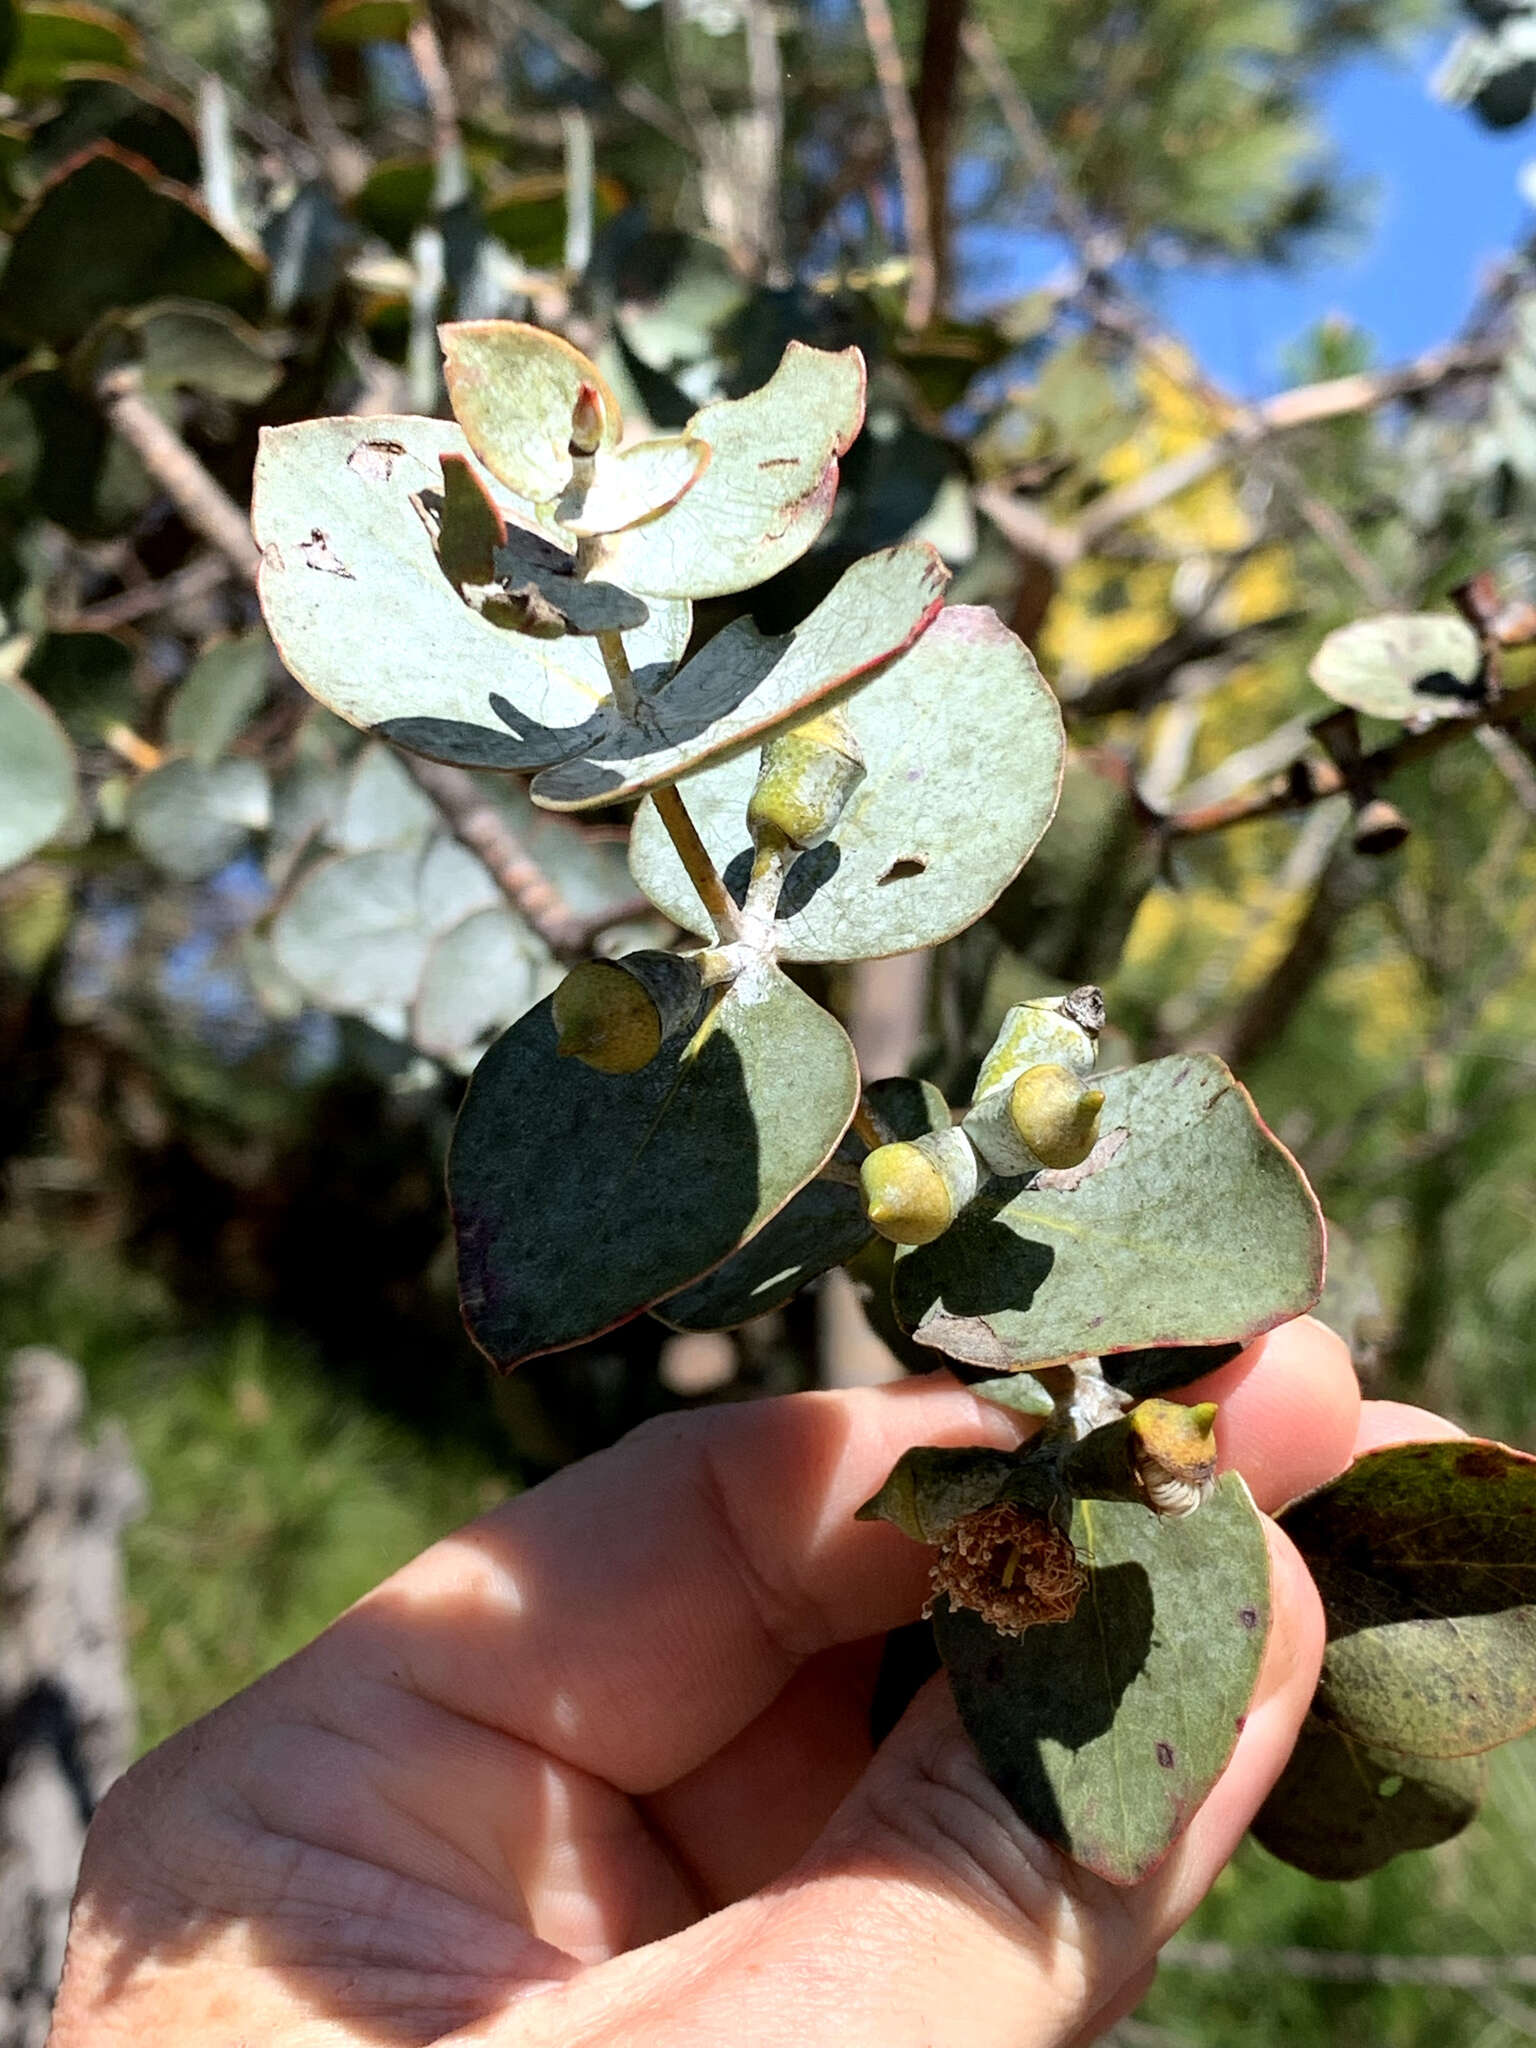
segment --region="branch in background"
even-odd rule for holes
[[[1100,497],[1086,509],[1075,528],[1081,546],[1091,546],[1110,532],[1172,498],[1239,455],[1272,438],[1325,421],[1368,412],[1410,396],[1424,396],[1463,379],[1493,371],[1503,352],[1484,344],[1432,350],[1413,361],[1379,373],[1352,375],[1299,387],[1240,410],[1223,435],[1172,458]]]
[[[595,213],[595,146],[591,119],[582,108],[562,108],[560,115],[566,212],[563,265],[567,279],[573,283],[584,276],[591,262]]]
[[[751,113],[760,169],[760,203],[757,209],[759,253],[766,283],[782,290],[791,280],[785,263],[781,195],[785,127],[782,60],[771,0],[744,0],[743,22]]]
[[[910,273],[904,323],[911,329],[920,331],[932,321],[936,299],[936,275],[929,186],[915,115],[907,90],[904,66],[888,0],[860,0],[862,17],[896,163]]]
[[[97,387],[98,400],[110,425],[132,446],[147,470],[170,496],[187,523],[247,577],[254,577],[259,555],[245,515],[143,395],[136,369],[129,368],[109,373]]]
[[[928,0],[915,101],[915,119],[924,168],[929,204],[936,310],[945,309],[953,288],[953,261],[950,187],[961,35],[965,14],[965,0]]]
[[[467,772],[400,752],[401,764],[435,805],[449,830],[483,862],[506,898],[560,956],[583,952],[597,931],[651,907],[641,898],[594,919],[578,917]],[[145,401],[133,370],[111,373],[97,389],[110,424],[123,434],[189,525],[204,536],[245,580],[254,584],[260,556],[245,515],[175,432]]]
[[[407,32],[407,47],[426,98],[431,124],[434,167],[433,208],[439,214],[460,203],[469,194],[470,182],[453,83],[442,46],[429,12],[424,10],[415,17]]]
[[[611,92],[615,100],[632,116],[668,139],[690,156],[696,154],[695,140],[685,119],[645,85],[629,80],[615,80],[597,50],[534,0],[489,0],[490,11],[533,36],[572,70]]]
[[[576,957],[586,952],[595,934],[613,924],[652,912],[648,899],[638,897],[593,917],[577,915],[469,773],[461,769],[405,754],[399,757],[419,788],[431,799],[454,837],[480,859],[506,897],[558,957]]]
[[[1329,964],[1340,925],[1368,892],[1370,871],[1345,834],[1336,840],[1316,881],[1306,909],[1282,957],[1255,990],[1227,1017],[1192,1042],[1215,1052],[1231,1066],[1243,1070],[1285,1032],[1302,1003]]]
[[[1332,761],[1297,761],[1282,775],[1272,779],[1260,789],[1179,812],[1167,821],[1167,829],[1173,837],[1196,837],[1254,819],[1302,809],[1346,790],[1345,777]],[[1445,719],[1421,731],[1407,732],[1362,756],[1361,776],[1374,787],[1405,765],[1436,752],[1469,729],[1467,720]],[[1506,694],[1482,712],[1479,724],[1502,730],[1536,711],[1536,682]]]
[[[1138,658],[1095,678],[1083,691],[1064,700],[1064,708],[1073,715],[1086,716],[1129,710],[1147,710],[1162,700],[1179,669],[1189,664],[1216,658],[1233,659],[1244,657],[1273,633],[1296,623],[1305,613],[1291,610],[1224,629],[1213,624],[1207,615],[1183,620],[1165,640]]]
[[[211,596],[230,578],[230,564],[222,552],[200,556],[169,575],[140,583],[54,622],[60,630],[110,633],[142,617]]]

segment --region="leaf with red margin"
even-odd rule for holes
[[[900,1249],[894,1266],[893,1299],[898,1319],[923,1343],[990,1370],[1018,1369],[1123,1351],[1243,1342],[1311,1308],[1323,1286],[1324,1234],[1317,1201],[1294,1159],[1265,1127],[1248,1095],[1217,1056],[1194,1052],[1103,1075],[1102,1130],[1128,1134],[1104,1165],[1067,1190],[1008,1180],[990,1183],[944,1236],[927,1245]]]

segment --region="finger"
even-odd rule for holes
[[[1215,1428],[1222,1466],[1241,1469],[1261,1507],[1271,1510],[1343,1471],[1353,1455],[1361,1405],[1359,1387],[1347,1347],[1333,1330],[1306,1316],[1262,1336],[1228,1364],[1195,1383],[1177,1397],[1185,1401],[1213,1400],[1220,1405]]]
[[[749,2040],[758,2048],[1045,2048],[1074,2039],[1099,2014],[1123,2011],[1161,1946],[1209,1888],[1284,1764],[1312,1695],[1322,1651],[1323,1617],[1310,1578],[1287,1540],[1270,1527],[1275,1619],[1254,1700],[1227,1771],[1161,1869],[1138,1887],[1117,1889],[1071,1865],[1023,1824],[988,1780],[960,1727],[943,1680],[927,1685],[810,1857],[772,1891],[715,1915],[658,1949],[615,1960],[524,2008],[520,2047],[588,2037],[646,2048],[679,2041]],[[582,2031],[595,2011],[606,2015],[610,2032]]]
[[[400,1684],[632,1792],[653,1792],[694,1770],[764,1712],[802,1662],[823,1649],[880,1633],[916,1616],[926,1592],[929,1554],[886,1525],[854,1522],[853,1513],[914,1444],[1016,1443],[1017,1427],[1005,1413],[941,1379],[721,1408],[650,1424],[610,1451],[574,1467],[427,1552],[339,1624],[348,1657],[370,1657]],[[1226,1370],[1233,1410],[1224,1447],[1264,1500],[1320,1483],[1345,1462],[1359,1397],[1337,1338],[1306,1323],[1293,1334],[1275,1332]]]
[[[1451,1439],[1465,1436],[1466,1432],[1453,1422],[1428,1410],[1397,1401],[1370,1401],[1363,1403],[1352,1454],[1357,1457],[1369,1451],[1395,1444]]]

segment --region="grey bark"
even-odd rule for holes
[[[143,1506],[143,1489],[120,1429],[109,1423],[94,1444],[85,1437],[85,1385],[78,1367],[49,1349],[27,1348],[12,1354],[5,1391],[3,1480],[0,1484],[0,1938],[0,2048],[43,2048],[63,1956],[70,1901],[89,1817],[133,1752],[133,1710],[125,1659],[121,1531]]]

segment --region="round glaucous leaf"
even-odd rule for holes
[[[142,40],[131,23],[101,7],[64,0],[30,0],[27,6],[14,10],[14,33],[3,82],[5,92],[24,97],[57,90],[77,63],[133,68],[142,58]]]
[[[483,868],[451,841],[435,840],[425,849],[406,845],[322,859],[307,873],[273,920],[272,937],[277,964],[318,1004],[346,1014],[365,1015],[376,1010],[409,1004],[415,997],[437,935],[495,900],[496,892]]]
[[[13,866],[47,843],[68,819],[75,803],[76,785],[74,754],[67,736],[50,710],[32,690],[13,680],[0,681],[0,871]]]
[[[1003,1637],[976,1613],[939,1600],[933,1627],[960,1716],[991,1778],[1027,1824],[1077,1862],[1113,1884],[1137,1884],[1161,1863],[1227,1765],[1258,1679],[1270,1618],[1268,1551],[1261,1519],[1240,1477],[1229,1472],[1198,1511],[1180,1520],[1164,1520],[1137,1503],[1076,1501],[1069,1535],[1089,1581],[1070,1620],[1027,1628],[1022,1637]]]
[[[947,1232],[929,1244],[897,1252],[892,1295],[898,1319],[921,1341],[975,1366],[1002,1371],[1120,1352],[1244,1341],[1311,1308],[1323,1284],[1323,1230],[1315,1198],[1293,1159],[1262,1123],[1249,1096],[1215,1055],[1193,1052],[1098,1076],[1105,1094],[1100,1141],[1084,1166],[1026,1181],[992,1181]]]
[[[569,342],[545,329],[509,320],[447,323],[439,329],[449,401],[471,449],[486,469],[520,499],[547,507],[559,499],[573,475],[570,447],[574,409],[583,384],[597,391],[602,410],[601,446],[616,447],[623,429],[619,402],[595,365]]]
[[[1481,698],[1482,651],[1476,634],[1467,621],[1452,613],[1386,614],[1354,622],[1328,635],[1313,658],[1308,671],[1317,686],[1336,701],[1371,715],[1392,719],[1466,715]]]
[[[951,607],[906,651],[842,705],[869,771],[828,839],[792,865],[780,903],[778,943],[783,959],[810,961],[868,958],[934,945],[974,923],[1018,872],[1051,820],[1061,779],[1065,746],[1059,707],[1026,648],[986,607]],[[757,754],[748,752],[683,781],[682,794],[707,846],[738,901],[744,897],[753,852],[744,818],[757,772]],[[688,929],[710,934],[711,925],[652,805],[637,816],[630,855],[635,879],[666,914]]]
[[[399,756],[387,744],[375,743],[362,748],[344,774],[335,805],[323,826],[326,843],[344,853],[358,853],[394,847],[418,846],[439,828],[439,815],[430,798],[414,783]]]
[[[801,557],[825,529],[838,491],[839,461],[859,431],[864,416],[865,370],[863,357],[855,347],[831,354],[791,340],[774,375],[758,390],[739,400],[721,400],[703,408],[687,423],[686,436],[709,444],[711,459],[699,478],[667,511],[611,537],[605,553],[603,574],[642,595],[706,598],[760,585]]]
[[[265,828],[271,815],[269,781],[261,764],[247,759],[227,759],[206,767],[191,758],[171,759],[136,780],[128,796],[125,824],[135,848],[156,865],[181,880],[195,880],[214,873],[242,849],[251,833]]]
[[[623,721],[610,703],[580,748],[534,778],[534,801],[550,809],[580,809],[606,804],[673,779],[688,767],[730,749],[741,748],[910,644],[938,613],[949,575],[935,551],[923,543],[909,543],[862,558],[844,573],[827,597],[787,634],[763,636],[749,617],[738,618],[717,634],[677,672],[646,692],[646,717],[640,724]]]
[[[851,1131],[838,1147],[836,1162],[848,1171],[848,1179],[816,1179],[806,1186],[738,1252],[689,1288],[657,1305],[653,1313],[670,1327],[687,1332],[730,1329],[780,1307],[816,1276],[856,1256],[873,1236],[855,1175],[857,1162],[869,1148]],[[892,1076],[872,1083],[863,1091],[875,1115],[895,1139],[908,1139],[950,1127],[950,1111],[941,1093],[928,1082]]]
[[[1317,1714],[1361,1743],[1422,1757],[1458,1757],[1487,1750],[1536,1726],[1536,1458],[1496,1443],[1461,1439],[1386,1447],[1359,1458],[1343,1476],[1288,1508],[1279,1520],[1308,1564],[1322,1596],[1328,1636],[1316,1701]]]
[[[1413,1757],[1371,1748],[1309,1714],[1288,1764],[1251,1825],[1254,1837],[1273,1855],[1316,1878],[1347,1882],[1370,1874],[1403,1853],[1432,1847],[1459,1834],[1476,1816],[1485,1792],[1486,1766],[1481,1756],[1445,1759]]]
[[[193,390],[240,405],[260,405],[281,382],[282,368],[272,341],[259,330],[221,306],[182,300],[159,300],[140,307],[109,312],[87,334],[70,358],[71,377],[88,388],[108,370],[131,364],[137,368],[143,389],[157,391]]]
[[[441,501],[444,453],[474,463],[463,435],[452,423],[407,417],[321,419],[264,431],[256,467],[252,522],[263,553],[259,587],[264,614],[285,665],[312,695],[352,723],[426,755],[464,765],[526,771],[577,753],[590,737],[608,730],[609,681],[595,637],[573,633],[547,639],[497,623],[466,601],[448,580],[413,496]],[[624,637],[635,670],[671,667],[686,648],[692,615],[686,603],[652,603],[645,621]],[[513,530],[541,563],[551,552],[545,541]],[[475,474],[489,493],[493,481],[476,467]]]
[[[834,1020],[777,971],[766,966],[732,984],[691,1054],[689,1026],[673,1034],[650,1064],[629,1075],[609,1075],[558,1055],[551,1001],[540,1002],[497,1041],[475,1069],[454,1134],[448,1174],[465,1322],[476,1342],[501,1367],[599,1335],[709,1271],[760,1229],[832,1156],[859,1097],[857,1067],[849,1041]]]
[[[211,766],[241,731],[267,692],[272,650],[266,632],[259,630],[211,643],[200,654],[174,692],[166,720],[166,741],[173,749],[184,750],[204,766]]]
[[[476,1056],[488,1038],[520,1017],[545,990],[541,986],[551,957],[531,929],[505,904],[479,909],[437,938],[427,958],[412,1009],[411,1038],[424,1051],[455,1066]]]

